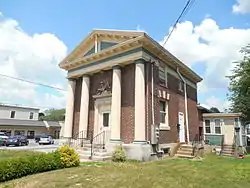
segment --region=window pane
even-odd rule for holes
[[[104,127],[108,127],[109,125],[109,113],[103,113],[103,125]]]
[[[30,116],[29,119],[33,119],[34,113],[32,112],[30,112]]]
[[[221,127],[215,127],[215,133],[217,134],[221,134]]]
[[[210,126],[209,127],[205,127],[205,132],[207,133],[211,133]]]
[[[210,120],[205,120],[205,124],[206,128],[208,125],[210,128]]]
[[[15,111],[11,111],[11,118],[15,118]]]
[[[215,119],[215,126],[220,126],[220,119]]]
[[[165,112],[166,108],[165,110],[165,102],[161,101],[160,102],[160,112]]]
[[[160,123],[165,123],[165,118],[166,114],[164,112],[160,112]]]

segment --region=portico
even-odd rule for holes
[[[121,78],[121,66],[117,65],[112,67],[112,82],[110,83],[106,82],[105,80],[100,82],[100,87],[96,94],[92,96],[94,99],[94,106],[95,110],[94,115],[94,136],[101,132],[104,131],[110,132],[109,142],[122,142],[121,137],[121,97],[122,93]],[[135,116],[134,139],[134,143],[146,143],[145,136],[145,79],[144,74],[145,70],[144,66],[145,60],[140,59],[135,61],[134,60],[135,68],[135,100],[135,105],[134,110]],[[89,114],[89,102],[90,95],[89,91],[90,83],[90,77],[86,74],[82,76],[82,87],[80,109],[79,123],[79,127],[78,132],[80,133],[83,131],[86,137],[87,137]],[[76,80],[72,79],[68,79],[68,91],[66,113],[65,130],[64,135],[69,138],[73,136],[72,132],[73,128],[74,101]],[[109,87],[112,83],[112,89]],[[80,137],[83,134],[79,134]]]

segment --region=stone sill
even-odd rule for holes
[[[160,124],[159,129],[163,131],[167,131],[170,130],[170,126],[166,124]]]

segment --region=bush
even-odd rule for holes
[[[28,175],[37,173],[42,172],[58,169],[62,167],[61,164],[60,155],[57,151],[52,153],[47,153],[35,154],[33,155],[14,158],[8,158],[0,160],[0,182],[1,182],[18,178]]]
[[[69,147],[70,146],[65,145],[61,147],[56,151],[60,154],[60,156],[61,164],[63,168],[66,168],[79,166],[80,162],[80,160],[79,156],[74,149]]]
[[[49,171],[58,169],[78,166],[80,163],[79,157],[75,150],[67,146],[60,147],[57,151],[49,153],[35,153],[35,152],[31,154],[27,152],[26,156],[6,158],[0,160],[0,182],[10,180],[37,173]]]
[[[116,147],[116,148],[112,154],[112,161],[115,162],[125,162],[126,160],[126,154],[122,147],[120,146]]]

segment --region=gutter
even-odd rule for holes
[[[187,88],[186,90],[187,84],[185,80],[179,71],[179,67],[177,67],[177,72],[181,79],[184,83],[184,94],[185,100],[184,98],[185,102],[185,117],[187,132],[187,142],[188,144],[190,140],[189,135],[189,126],[188,115],[188,111],[187,96]]]

